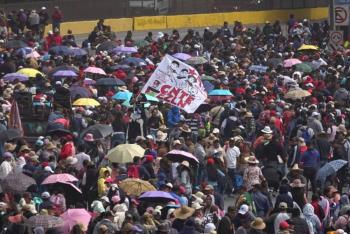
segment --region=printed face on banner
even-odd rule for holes
[[[168,55],[166,55],[142,90],[142,92],[154,96],[163,101],[178,107],[189,113],[193,113],[198,107],[207,98],[207,94],[197,71],[192,67]]]

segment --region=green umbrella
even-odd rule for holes
[[[145,94],[145,96],[147,100],[147,101],[158,102],[159,102],[159,99],[151,95],[147,94]]]
[[[311,70],[313,70],[311,66],[305,63],[301,63],[296,65],[296,70],[304,73],[309,73],[313,71]]]
[[[206,75],[205,75],[201,77],[201,80],[204,81],[216,81],[216,79],[214,77]]]
[[[150,45],[150,43],[148,41],[144,40],[139,40],[135,42],[135,46],[137,46],[139,48],[146,47]]]

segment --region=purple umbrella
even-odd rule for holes
[[[84,80],[84,84],[87,85],[93,85],[97,82],[94,80],[89,78],[85,78]]]
[[[139,200],[150,202],[165,203],[171,201],[176,201],[176,200],[170,193],[161,191],[150,191],[143,193],[139,198]]]
[[[10,73],[6,74],[3,78],[3,80],[6,82],[12,82],[16,80],[16,79],[20,81],[21,82],[28,81],[29,78],[26,75],[18,73]]]
[[[177,53],[172,56],[180,60],[185,61],[192,57],[191,55],[184,53]]]
[[[85,88],[78,85],[72,85],[72,87],[70,89],[70,95],[73,100],[74,98],[75,100],[76,96],[80,96],[82,98],[87,98],[91,97],[91,93]]]
[[[121,46],[117,47],[111,50],[113,51],[110,52],[115,53],[137,53],[138,51],[136,47],[128,47]]]
[[[193,155],[190,153],[180,150],[173,150],[169,152],[164,156],[169,160],[174,162],[178,162],[187,161],[191,164],[193,165],[197,165],[199,162],[197,158]]]
[[[73,71],[69,70],[60,70],[56,72],[52,75],[55,77],[75,77],[79,76]]]

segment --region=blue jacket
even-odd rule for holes
[[[308,149],[308,150],[304,152],[301,156],[301,157],[300,161],[302,162],[304,167],[314,167],[314,168],[319,166],[320,159],[320,155],[318,151],[315,149]]]
[[[179,123],[180,119],[180,112],[178,107],[173,107],[168,111],[167,116],[167,123],[169,128],[173,128],[174,127]]]

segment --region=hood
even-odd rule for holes
[[[310,204],[306,204],[303,209],[303,214],[306,216],[313,216],[314,214],[314,207]]]
[[[350,203],[348,195],[344,194],[345,195],[342,195],[340,200],[340,204],[344,206],[345,205],[349,205]]]
[[[339,88],[337,91],[337,92],[342,93],[347,93],[348,91],[344,88]]]
[[[99,172],[99,178],[104,178],[104,174],[107,170],[108,172],[108,169],[104,167],[102,167]]]

